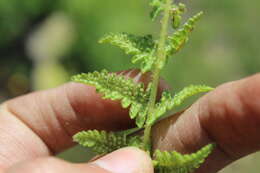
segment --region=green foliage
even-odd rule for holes
[[[122,107],[126,108],[130,106],[130,110],[129,114],[132,119],[136,119],[136,123],[138,127],[142,127],[147,119],[147,120],[147,124],[151,125],[158,119],[167,111],[172,109],[182,104],[184,100],[192,96],[203,92],[207,92],[212,90],[213,88],[203,85],[192,85],[183,89],[173,97],[168,91],[163,92],[161,100],[157,103],[155,107],[153,116],[149,116],[148,119],[147,118],[148,109],[149,93],[149,86],[146,90],[142,83],[137,84],[131,79],[127,79],[123,76],[118,75],[114,73],[110,73],[105,70],[101,72],[96,72],[84,74],[80,74],[72,77],[73,81],[82,83],[92,85],[96,87],[97,92],[104,94],[103,98],[108,99],[117,100],[121,100]]]
[[[173,97],[172,96],[169,91],[164,91],[161,98],[160,102],[157,103],[155,107],[154,114],[153,116],[149,117],[149,118],[147,122],[148,124],[152,124],[164,114],[165,112],[174,108],[181,105],[186,99],[197,94],[199,94],[204,92],[208,92],[214,89],[214,88],[208,86],[202,85],[192,85],[187,87],[186,87],[178,93]]]
[[[178,5],[174,4],[172,4],[170,12],[171,13],[172,21],[172,26],[174,29],[178,28],[181,22],[182,17],[180,16],[186,11],[186,7],[185,4],[179,3]],[[152,6],[152,10],[150,14],[151,19],[153,20],[157,17],[165,10],[166,2],[165,0],[151,0],[150,3],[151,8]]]
[[[111,33],[104,37],[98,42],[103,43],[109,43],[118,47],[124,50],[126,54],[130,54],[133,55],[132,59],[132,63],[141,62],[140,70],[144,73],[153,70],[157,59],[156,54],[158,46],[158,41],[155,41],[151,35],[141,36],[136,36],[132,34],[124,33],[119,33],[115,34]],[[180,28],[179,28],[181,21],[181,15],[185,10],[185,5],[181,3],[177,5],[173,4],[171,12],[172,14],[172,24],[173,28],[178,29],[173,35],[174,36],[169,36],[167,40],[167,44],[165,49],[166,51],[167,59],[172,55],[177,53],[184,45],[188,40],[188,36],[193,30],[197,21],[199,20],[203,13],[204,12],[200,12],[192,17]],[[154,0],[150,3],[155,7],[152,13],[153,19],[163,10],[162,6],[163,2],[162,0]],[[161,62],[159,60],[161,70],[163,68],[166,62]]]
[[[135,63],[141,61],[141,69],[143,73],[151,70],[155,61],[156,58],[154,54],[155,52],[156,44],[153,39],[152,35],[140,36],[136,36],[132,34],[125,33],[121,33],[115,34],[112,33],[107,35],[98,42],[103,43],[110,43],[113,45],[117,46],[125,51],[126,54],[133,54],[132,63]]]
[[[119,133],[93,130],[87,130],[89,131],[84,131],[80,132],[73,136],[73,138],[74,142],[78,142],[82,146],[91,148],[92,150],[98,154],[105,154],[121,148],[124,147],[129,146],[133,146],[138,147],[141,145],[142,141],[140,137],[138,136],[128,136],[128,134],[123,132]]]
[[[149,98],[149,86],[146,90],[142,83],[136,83],[131,79],[127,79],[123,76],[114,73],[110,73],[105,70],[101,72],[96,72],[84,74],[80,74],[72,77],[73,81],[91,85],[95,86],[97,91],[103,94],[105,99],[121,100],[122,107],[126,108],[130,106],[130,116],[132,119],[136,118],[136,123],[138,127],[142,127],[146,119],[147,111],[147,105]]]
[[[173,36],[168,37],[167,55],[169,56],[177,53],[184,45],[188,40],[188,37],[189,35],[193,30],[197,21],[200,19],[203,13],[204,12],[199,12],[199,13],[192,17],[184,24],[182,28],[178,29],[176,32],[174,32]]]
[[[170,152],[166,151],[162,151],[156,150],[155,155],[154,166],[155,164],[155,170],[159,173],[189,173],[193,171],[201,165],[208,156],[213,150],[215,145],[213,144],[209,144],[201,149],[195,153],[189,155],[187,154],[183,155],[175,151]]]
[[[74,136],[74,140],[83,146],[90,147],[96,152],[100,154],[107,153],[126,146],[136,146],[152,154],[151,148],[151,130],[154,123],[168,111],[180,105],[188,98],[199,93],[211,91],[213,88],[203,85],[192,85],[183,89],[183,90],[173,96],[167,91],[163,92],[160,102],[156,102],[156,97],[160,74],[161,71],[170,56],[178,52],[188,40],[188,36],[194,28],[196,22],[202,16],[202,11],[191,18],[180,28],[182,16],[186,9],[185,4],[172,4],[172,0],[151,0],[150,3],[153,9],[151,15],[153,20],[163,12],[162,28],[159,40],[154,41],[152,35],[138,36],[126,33],[110,34],[107,35],[98,42],[103,43],[109,43],[123,49],[125,53],[133,55],[132,60],[133,63],[140,62],[141,66],[140,68],[143,73],[150,71],[152,74],[152,79],[146,88],[143,83],[137,83],[132,80],[120,75],[106,71],[83,74],[77,75],[72,78],[73,81],[91,85],[96,87],[97,92],[102,93],[104,99],[120,100],[123,108],[129,108],[129,114],[132,119],[136,119],[136,124],[139,129],[144,128],[144,134],[134,134],[132,130],[120,132],[110,132],[91,130],[78,133]],[[155,153],[155,158],[154,162],[156,171],[160,173],[188,173],[199,167],[206,157],[210,154],[215,145],[210,144],[193,154],[189,155],[183,155],[175,151],[171,152],[166,151],[162,152],[158,150]],[[169,20],[171,20],[172,26],[176,30],[170,38],[167,33]]]
[[[181,105],[186,98],[187,100],[187,98],[200,93],[207,92],[208,92],[214,89],[214,88],[204,85],[193,85],[186,87],[174,96],[172,104],[173,104],[173,107]]]

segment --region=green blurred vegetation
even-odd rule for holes
[[[148,0],[130,0],[126,1],[114,0],[105,1],[87,0],[0,0],[0,102],[36,89],[42,89],[54,87],[68,80],[70,75],[81,72],[86,72],[105,68],[111,71],[116,71],[135,67],[130,64],[129,57],[123,54],[120,50],[107,45],[100,45],[96,42],[107,32],[117,32],[124,31],[139,34],[158,34],[159,29],[157,25],[151,22],[148,17],[149,9],[147,5]],[[237,0],[229,0],[207,1],[203,0],[193,1],[185,1],[191,10],[188,15],[191,15],[202,9],[205,14],[192,36],[188,45],[169,64],[167,69],[163,72],[166,80],[171,84],[174,91],[190,84],[205,84],[216,86],[224,82],[238,79],[259,72],[260,60],[259,42],[260,38],[260,18],[258,14],[260,7],[260,1],[256,0],[247,1]],[[222,173],[235,172],[259,172],[260,167],[257,163],[260,159],[259,155],[254,155],[226,169]],[[64,158],[75,161],[86,160],[81,148],[77,148],[69,153],[61,154]]]

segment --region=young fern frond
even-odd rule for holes
[[[187,154],[183,155],[175,151],[170,152],[166,151],[162,151],[156,150],[155,155],[154,165],[157,172],[158,173],[189,173],[193,171],[199,167],[213,150],[215,146],[214,144],[209,144],[201,149],[195,153],[189,155]]]
[[[73,81],[82,83],[92,85],[96,87],[97,92],[104,94],[103,98],[107,99],[116,100],[121,100],[122,108],[126,108],[130,106],[130,111],[129,113],[131,118],[134,119],[136,118],[136,123],[138,127],[142,127],[146,119],[147,111],[147,105],[149,97],[149,87],[145,88],[143,83],[137,83],[130,79],[126,79],[124,76],[118,75],[114,73],[110,73],[105,70],[101,72],[96,72],[76,75],[72,77]]]
[[[78,143],[82,146],[91,148],[95,153],[100,154],[104,154],[109,153],[115,150],[119,149],[123,147],[130,146],[140,147],[142,142],[141,138],[138,136],[129,136],[126,134],[122,132],[117,133],[115,132],[111,132],[92,130],[87,130],[89,131],[84,131],[80,132],[73,136],[73,140]]]
[[[168,91],[164,91],[162,95],[161,100],[156,104],[154,112],[154,115],[149,117],[148,121],[147,119],[147,124],[152,124],[158,119],[165,113],[170,110],[171,110],[176,107],[181,105],[186,99],[197,94],[198,94],[211,91],[214,88],[204,85],[192,85],[187,87],[186,87],[178,93],[173,97],[172,96]]]
[[[184,24],[182,28],[179,29],[175,32],[174,32],[173,36],[168,37],[167,55],[169,56],[177,53],[184,45],[188,40],[188,37],[189,35],[193,30],[197,21],[200,19],[203,14],[203,12],[199,12],[199,13],[192,17]]]
[[[156,58],[154,54],[155,50],[156,44],[152,37],[152,35],[140,36],[136,36],[132,34],[125,33],[121,33],[113,34],[115,33],[110,33],[104,37],[98,42],[103,43],[109,43],[113,45],[117,46],[125,51],[126,54],[130,54],[133,55],[132,59],[132,63],[141,62],[141,70],[143,73],[151,70],[151,68],[152,68]]]
[[[150,0],[150,5],[152,8],[152,12],[151,10],[150,16],[152,20],[156,20],[154,19],[161,14],[164,10],[165,0]]]
[[[180,3],[177,5],[173,4],[172,11],[171,9],[172,17],[172,28],[174,29],[178,29],[181,23],[182,15],[186,10],[186,5],[181,3]]]
[[[172,22],[172,27],[175,29],[177,29],[180,25],[182,17],[180,16],[186,11],[186,7],[185,4],[180,3],[178,4],[172,4],[171,7],[170,14],[171,12]],[[152,8],[152,10],[150,14],[151,19],[154,21],[156,17],[157,17],[165,10],[166,4],[166,0],[150,0],[150,5]]]
[[[135,146],[144,150],[152,155],[152,140],[151,130],[154,123],[168,111],[180,105],[188,98],[199,93],[211,91],[213,88],[203,85],[192,85],[183,89],[183,90],[173,96],[167,91],[163,92],[162,96],[160,101],[156,103],[156,98],[160,75],[162,69],[170,57],[178,52],[188,40],[190,34],[203,13],[201,12],[191,18],[181,27],[182,14],[187,10],[184,4],[174,4],[172,0],[150,0],[150,6],[152,7],[151,18],[154,19],[163,13],[163,17],[161,21],[161,30],[159,39],[155,41],[151,35],[137,36],[126,33],[108,34],[98,42],[103,43],[110,43],[124,50],[126,54],[132,54],[132,63],[141,63],[140,69],[143,73],[151,70],[152,78],[147,88],[141,83],[136,83],[131,79],[127,79],[126,77],[105,71],[77,75],[72,78],[73,81],[95,86],[97,91],[103,94],[103,99],[120,100],[123,108],[129,108],[129,116],[136,121],[137,128],[121,132],[109,132],[93,130],[80,132],[73,137],[74,141],[83,146],[92,148],[97,154],[105,154],[126,146]],[[154,154],[155,158],[154,162],[155,170],[159,173],[189,173],[200,166],[208,155],[212,152],[214,145],[210,144],[193,154],[187,155],[183,155],[175,151],[171,152],[156,150]],[[168,35],[169,23],[170,19],[172,27],[175,31],[171,36]],[[144,127],[144,133],[135,133]]]

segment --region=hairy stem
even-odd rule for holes
[[[159,81],[161,69],[161,65],[162,63],[164,64],[166,60],[166,52],[165,47],[166,39],[168,35],[168,27],[170,14],[171,6],[173,0],[167,0],[165,5],[164,15],[162,19],[161,26],[161,31],[160,36],[157,53],[157,63],[155,63],[155,66],[152,72],[152,81],[151,92],[148,105],[148,117],[151,116],[153,116],[154,109],[156,101],[157,92]],[[151,145],[151,127],[153,126],[146,124],[144,132],[144,147],[149,149],[150,151]]]

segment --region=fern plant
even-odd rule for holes
[[[153,158],[155,169],[158,173],[188,173],[193,171],[200,166],[212,151],[215,144],[209,144],[198,151],[190,155],[183,155],[175,151],[170,152],[166,151],[152,150],[151,130],[153,125],[169,111],[179,106],[188,98],[199,93],[211,91],[213,88],[203,85],[193,85],[186,87],[182,90],[174,95],[167,91],[163,92],[160,101],[156,101],[158,85],[161,71],[169,59],[181,49],[188,40],[189,35],[193,30],[197,21],[199,20],[203,13],[201,12],[188,19],[188,21],[181,26],[182,15],[186,10],[185,5],[181,3],[177,4],[170,0],[150,0],[150,4],[152,11],[150,15],[153,20],[162,15],[161,24],[161,30],[159,40],[154,40],[152,35],[137,36],[129,33],[109,33],[98,42],[103,43],[109,43],[122,49],[127,54],[131,54],[133,63],[140,63],[139,67],[142,73],[151,72],[152,76],[150,83],[146,86],[141,83],[136,83],[131,79],[127,79],[123,76],[103,70],[104,71],[76,75],[72,77],[73,81],[95,86],[97,92],[102,93],[104,99],[120,100],[123,108],[129,108],[129,116],[136,121],[136,128],[120,132],[111,132],[91,130],[80,132],[73,136],[74,141],[85,147],[90,147],[98,154],[105,154],[126,146],[134,146],[144,150]],[[171,35],[168,32],[170,25],[174,31]],[[142,129],[144,134],[134,133]]]

